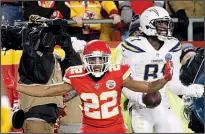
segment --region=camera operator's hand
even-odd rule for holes
[[[56,39],[55,28],[51,29],[53,28],[44,28],[42,31],[41,35],[40,36],[40,44],[39,48],[36,49],[39,50],[42,52],[48,52],[53,53],[56,41]]]
[[[69,57],[70,53],[74,52],[73,51],[73,47],[72,46],[71,39],[70,35],[62,31],[61,32],[57,37],[57,39],[56,43],[61,46],[61,47],[64,51],[66,56],[67,54]]]
[[[181,25],[179,26],[188,27],[189,23],[189,20],[186,13],[184,9],[181,9],[177,11],[176,14],[178,18],[178,23]]]
[[[71,66],[80,65],[82,64],[81,58],[79,54],[75,51],[72,45],[71,39],[70,35],[69,35],[66,33],[61,33],[61,37],[59,37],[60,41],[59,39],[57,44],[61,46],[61,47],[64,51],[65,53],[65,57],[62,59],[61,64],[62,71],[62,75],[64,75],[66,69]]]
[[[38,15],[36,15],[33,14],[29,16],[29,22],[31,22],[37,24],[42,24],[40,23],[44,22],[48,20],[49,19]]]
[[[23,27],[22,30],[22,41],[23,55],[29,57],[36,57],[36,52],[35,52],[39,46],[40,44],[40,34],[42,30],[42,29],[35,28],[29,29],[27,27]]]

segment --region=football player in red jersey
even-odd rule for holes
[[[28,95],[39,97],[46,97],[53,96],[62,95],[71,90],[75,89],[81,99],[82,103],[81,107],[83,115],[82,125],[79,132],[127,132],[127,131],[124,125],[124,121],[122,116],[120,104],[121,92],[123,86],[133,90],[137,92],[154,92],[162,88],[166,83],[172,79],[172,63],[170,62],[167,63],[165,69],[165,77],[156,81],[150,82],[134,81],[130,75],[130,69],[128,65],[117,64],[111,65],[111,51],[109,47],[105,42],[98,40],[91,41],[85,46],[83,55],[84,65],[80,66],[69,67],[66,71],[64,78],[64,83],[52,85],[30,85],[18,84],[17,90]]]

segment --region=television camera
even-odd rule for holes
[[[49,19],[36,15],[31,15],[28,22],[15,22],[15,26],[2,25],[1,28],[1,48],[2,48],[7,51],[7,50],[11,49],[16,50],[23,50],[23,45],[32,45],[32,46],[35,51],[40,50],[46,51],[51,49],[55,47],[56,44],[61,46],[62,47],[68,47],[68,45],[71,45],[71,40],[69,35],[65,30],[69,25],[66,20],[62,19]]]

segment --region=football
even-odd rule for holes
[[[146,106],[148,108],[154,108],[158,106],[161,102],[161,95],[159,91],[152,93],[143,94],[142,98],[143,102]]]

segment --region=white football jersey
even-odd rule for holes
[[[121,43],[122,49],[122,63],[124,63],[129,64],[132,72],[131,76],[132,75],[133,79],[140,81],[152,81],[157,80],[163,78],[165,65],[167,60],[172,60],[174,66],[174,70],[173,77],[178,77],[179,80],[180,61],[181,49],[181,45],[178,39],[174,38],[168,39],[164,41],[164,45],[158,50],[155,50],[154,48],[148,41],[145,37],[140,36],[138,37],[130,37],[125,40],[125,42]],[[168,99],[166,95],[165,86],[164,88],[160,90],[160,92],[162,96],[162,101],[167,102],[168,102]],[[131,98],[135,99],[134,94],[143,94],[141,93],[134,93],[133,91],[129,90],[129,94],[133,96]],[[130,100],[130,97],[125,93],[125,94]]]

